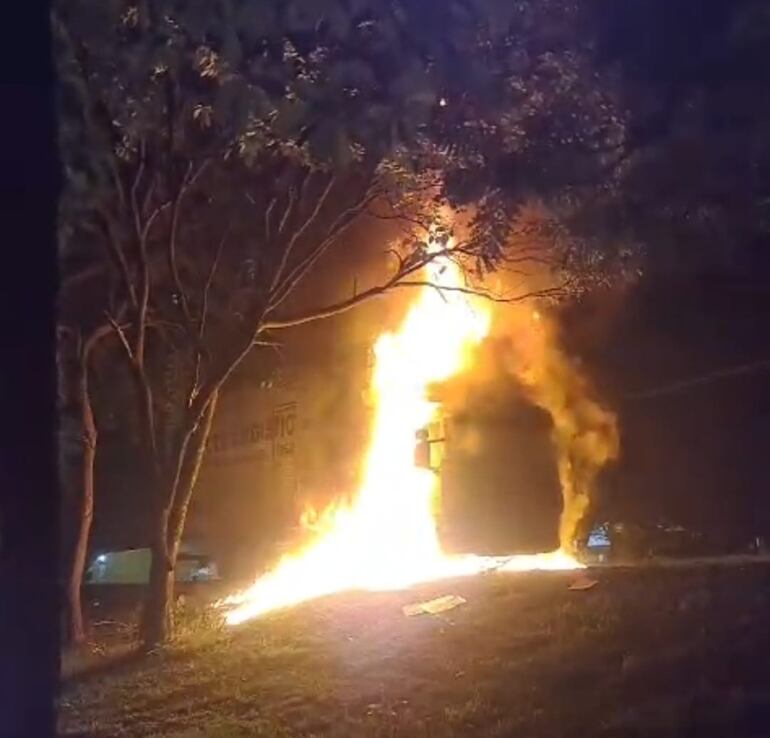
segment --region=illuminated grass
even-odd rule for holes
[[[192,635],[162,654],[113,666],[99,674],[72,676],[62,692],[61,723],[65,734],[103,736],[395,736],[581,736],[759,735],[752,727],[770,724],[770,662],[761,655],[770,652],[770,631],[765,624],[770,598],[770,567],[760,566],[617,570],[601,572],[599,586],[587,592],[568,592],[569,575],[554,573],[496,575],[428,586],[406,593],[352,594],[333,597],[230,629]],[[440,617],[404,618],[400,608],[406,602],[450,592],[464,595],[469,603]]]

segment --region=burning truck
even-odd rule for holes
[[[555,347],[553,329],[537,311],[528,310],[525,333],[515,342],[487,342],[493,323],[489,304],[466,293],[459,265],[439,258],[428,266],[428,285],[419,289],[398,330],[383,333],[376,342],[369,395],[371,411],[367,447],[361,458],[355,492],[337,499],[318,512],[309,506],[301,517],[308,537],[256,578],[252,585],[221,600],[227,623],[234,625],[273,610],[344,590],[393,590],[432,580],[471,575],[490,570],[572,569],[580,566],[574,555],[574,538],[588,505],[591,486],[600,467],[618,452],[614,417],[591,398],[586,382]],[[446,440],[431,444],[430,425],[442,422],[457,400],[435,396],[436,389],[449,386],[453,378],[477,374],[483,343],[496,346],[495,359],[525,389],[531,403],[550,414],[562,503],[554,549],[525,554],[512,552],[504,556],[450,550],[440,536],[442,479],[454,479],[467,489],[481,489],[481,469],[474,448],[481,429],[478,425],[459,442],[478,465],[456,459],[453,474],[448,460],[433,466],[430,445],[440,451]]]

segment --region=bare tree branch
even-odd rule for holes
[[[137,311],[136,340],[133,349],[133,360],[137,367],[143,366],[144,361],[147,317],[150,289],[150,277],[147,250],[147,235],[142,224],[138,203],[138,189],[141,182],[146,164],[146,146],[142,139],[139,148],[139,162],[130,193],[130,203],[134,224],[140,275],[140,287]]]
[[[157,174],[151,179],[146,191],[145,196],[142,203],[141,212],[144,217],[148,219],[148,210],[151,202],[156,190],[159,177]]]
[[[200,312],[198,328],[198,345],[196,351],[195,367],[192,388],[188,395],[188,406],[190,405],[199,392],[200,384],[200,374],[208,310],[209,293],[228,237],[231,229],[228,227],[223,234],[218,245],[217,251],[211,265],[202,294],[202,302]]]
[[[197,169],[193,172],[189,179],[187,183],[187,190],[189,190],[196,185],[202,175],[210,168],[211,158],[205,158],[200,164]]]
[[[129,360],[133,364],[134,362],[134,355],[130,344],[125,333],[127,326],[119,324],[117,320],[107,313],[106,317],[110,326],[113,329],[125,351]]]
[[[167,251],[169,269],[176,291],[178,295],[183,316],[188,323],[192,323],[192,318],[190,312],[186,293],[182,284],[177,261],[176,249],[179,215],[187,183],[192,174],[193,164],[191,160],[184,174],[178,191],[173,199]]]
[[[336,181],[336,176],[332,175],[329,179],[328,183],[319,196],[315,207],[301,226],[297,228],[283,251],[282,257],[271,284],[269,294],[282,291],[282,284],[283,272],[287,266],[291,253],[299,239],[303,236],[316,220],[322,209]],[[293,275],[290,273],[286,281],[291,281]]]
[[[357,203],[340,213],[327,230],[314,249],[295,265],[277,289],[271,290],[268,303],[267,315],[271,313],[282,304],[327,250],[363,211],[376,195],[370,187]]]
[[[535,298],[544,297],[562,292],[559,288],[549,288],[541,290],[533,290],[512,296],[497,295],[485,289],[469,287],[439,285],[428,280],[404,280],[399,282],[394,286],[401,287],[429,287],[434,289],[440,293],[445,292],[452,292],[466,294],[472,296],[477,297],[489,302],[505,304],[514,304]]]
[[[123,280],[126,291],[133,307],[138,307],[138,300],[136,290],[136,286],[133,281],[126,256],[120,244],[119,238],[110,214],[102,211],[100,213],[103,223],[105,231],[103,235],[106,246],[111,259],[116,266]]]
[[[138,203],[138,192],[143,178],[146,165],[146,145],[143,138],[139,143],[139,159],[133,182],[130,191],[130,201],[137,237],[141,234],[143,229],[141,223],[141,212]]]
[[[192,161],[189,162],[177,192],[171,203],[172,210],[170,223],[167,253],[169,269],[176,291],[179,296],[180,306],[186,323],[190,328],[195,323],[185,288],[182,282],[177,259],[177,242],[179,218],[185,197],[205,171],[209,164],[209,160],[205,159],[196,170]]]
[[[125,331],[126,326],[119,324],[115,318],[108,314],[107,319],[118,337],[126,353],[142,398],[141,406],[147,431],[147,438],[156,472],[160,475],[160,462],[158,454],[157,436],[155,422],[154,399],[152,388],[147,376],[143,355],[139,356],[128,341]]]
[[[270,223],[272,212],[275,207],[277,203],[277,197],[273,197],[270,201],[265,211],[264,226],[264,235],[265,243],[269,242],[271,238],[271,232]],[[253,202],[251,198],[248,199]]]
[[[427,254],[419,260],[400,269],[389,279],[385,282],[358,293],[348,299],[293,316],[282,319],[272,319],[264,322],[261,327],[261,331],[266,331],[297,326],[343,313],[363,302],[386,293],[395,287],[406,277],[422,269],[429,263],[446,252],[440,251],[431,254]]]
[[[157,218],[171,206],[171,202],[164,202],[152,211],[146,220],[142,229],[140,237],[141,240],[146,243],[149,238],[150,232]]]
[[[458,292],[478,297],[492,302],[512,304],[535,298],[555,297],[563,294],[567,287],[566,283],[555,287],[523,292],[512,296],[498,295],[482,288],[455,286],[445,286],[426,280],[406,279],[411,275],[419,271],[440,257],[455,259],[458,255],[455,246],[446,249],[422,254],[412,261],[404,260],[398,253],[399,265],[394,275],[383,283],[357,293],[345,300],[285,318],[268,320],[262,326],[262,331],[267,331],[297,326],[343,313],[368,300],[381,296],[394,289],[404,287],[431,287],[441,292]]]
[[[295,207],[300,208],[304,194],[305,187],[312,174],[311,170],[304,170],[299,189],[291,188],[289,194],[289,201],[279,224],[278,231],[279,236],[283,232],[294,211]]]
[[[208,309],[208,302],[209,294],[224,248],[231,231],[232,230],[228,227],[223,234],[219,242],[218,247],[207,277],[202,296],[202,304],[199,322],[199,337],[202,341],[204,337]]]
[[[248,338],[234,354],[231,359],[223,363],[223,368],[218,377],[211,380],[205,388],[201,388],[190,407],[190,416],[198,423],[205,412],[208,403],[217,393],[232,373],[248,354],[253,347],[263,329],[265,312],[262,308],[254,318],[254,328]]]
[[[400,223],[409,223],[428,233],[432,225],[414,216],[407,215],[406,213],[400,213],[395,211],[395,207],[388,201],[393,212],[389,214],[378,213],[368,209],[365,211],[365,215],[379,220],[392,221],[396,221]]]

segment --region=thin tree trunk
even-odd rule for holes
[[[81,412],[82,436],[81,496],[77,522],[78,528],[67,586],[68,629],[67,636],[71,644],[82,644],[86,638],[86,630],[82,607],[81,592],[93,519],[94,497],[94,472],[98,434],[90,396],[88,366],[89,356],[95,342],[106,333],[102,330],[94,333],[85,344],[80,359],[78,397]]]
[[[143,615],[142,632],[144,647],[149,651],[166,642],[173,633],[173,593],[175,557],[173,559],[167,545],[167,514],[164,510],[159,519],[152,541],[150,574]]]
[[[145,649],[151,650],[171,639],[174,631],[173,605],[174,599],[175,568],[183,533],[187,512],[209,437],[217,401],[216,391],[212,396],[199,426],[193,433],[185,449],[179,452],[184,454],[181,474],[169,508],[165,508],[160,512],[152,544],[152,559],[149,584],[145,603],[143,625],[143,638]]]
[[[96,450],[96,437],[95,428],[91,419],[93,434],[86,431],[83,437],[82,482],[82,493],[78,521],[78,530],[68,584],[67,595],[69,616],[68,629],[68,636],[70,643],[81,644],[85,641],[86,635],[81,596],[82,585],[93,518],[94,480],[94,469]],[[90,407],[88,411],[83,414],[91,414]]]
[[[168,524],[168,545],[176,557],[181,542],[190,501],[195,488],[210,434],[218,400],[218,391],[214,391],[207,406],[199,427],[189,447],[179,489],[177,493]]]

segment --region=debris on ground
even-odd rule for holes
[[[447,595],[425,601],[402,606],[402,611],[405,616],[410,617],[423,614],[438,614],[452,609],[467,602],[464,598],[458,595]]]
[[[571,591],[583,591],[591,589],[598,584],[598,580],[594,579],[584,574],[577,578],[569,585],[568,589]]]

